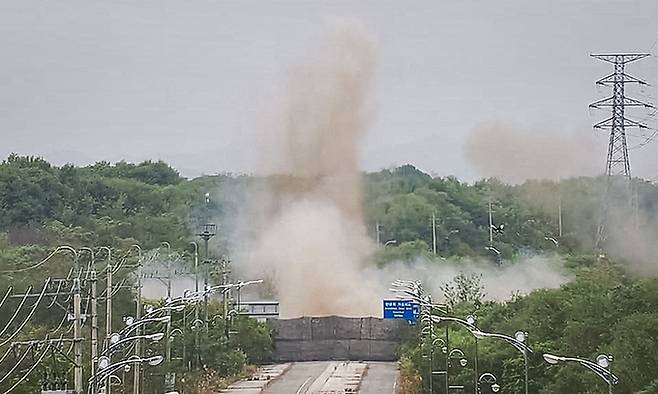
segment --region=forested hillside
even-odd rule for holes
[[[377,264],[418,260],[426,264],[457,264],[464,258],[475,258],[497,264],[512,265],[524,257],[552,253],[562,255],[575,280],[558,289],[540,290],[502,302],[484,301],[479,296],[461,298],[453,292],[453,315],[478,314],[478,327],[491,331],[511,333],[518,329],[528,330],[535,353],[531,360],[531,392],[601,392],[602,388],[596,377],[576,368],[544,365],[539,354],[543,351],[594,358],[599,351],[615,354],[613,367],[621,379],[617,393],[650,393],[657,392],[658,339],[658,281],[651,276],[657,266],[647,239],[655,232],[658,186],[638,180],[636,205],[641,217],[634,227],[646,238],[628,237],[635,252],[643,244],[643,253],[630,254],[618,244],[620,239],[613,230],[609,239],[610,253],[605,257],[593,253],[605,180],[596,178],[572,178],[559,182],[539,181],[510,186],[492,179],[469,184],[450,177],[432,177],[409,165],[365,175],[364,210],[369,234],[381,244],[375,256]],[[156,259],[166,253],[176,254],[184,264],[192,264],[190,243],[206,220],[217,221],[220,230],[214,246],[218,254],[232,254],[231,226],[244,201],[245,186],[263,181],[256,177],[219,175],[186,180],[164,162],[124,163],[98,163],[87,167],[53,166],[42,159],[12,155],[0,165],[0,292],[12,286],[18,295],[32,285],[37,291],[48,277],[66,276],[72,264],[69,256],[60,253],[37,269],[29,269],[49,255],[57,245],[111,247],[116,260],[135,261],[133,245],[138,244]],[[246,321],[239,337],[241,351],[230,352],[220,337],[204,343],[203,353],[209,368],[221,375],[237,374],[245,363],[266,359],[268,340],[263,328]],[[522,363],[514,349],[482,343],[480,371],[495,372],[507,392],[520,392]],[[423,377],[427,366],[420,347],[409,344],[402,356],[409,393],[428,383]],[[61,313],[40,312],[20,334],[20,338],[42,337],[60,323]],[[128,285],[117,297],[116,326],[134,307],[131,271],[118,276]],[[455,329],[453,342],[470,355],[472,339]],[[471,363],[455,372],[455,383],[472,384]],[[174,351],[180,354],[183,341],[190,348],[194,346],[193,338],[187,335]],[[493,244],[489,245],[489,203],[491,203]],[[35,378],[24,383],[26,394],[39,380]],[[431,216],[435,215],[436,255]],[[622,234],[634,234],[618,221]],[[221,333],[222,320],[213,321]],[[163,249],[162,242],[169,242],[171,250]],[[622,210],[620,214],[628,218],[634,215]],[[0,326],[7,324],[7,316],[0,319]],[[186,360],[179,360],[181,372]],[[80,262],[88,262],[81,252]],[[476,279],[469,286],[479,286]]]

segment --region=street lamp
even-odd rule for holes
[[[144,325],[150,323],[166,323],[171,320],[171,316],[167,315],[165,316],[136,320],[130,316],[124,318],[124,322],[126,323],[126,327],[119,331],[118,334],[122,337],[124,337],[131,332]]]
[[[480,389],[482,383],[484,383],[488,384],[492,392],[496,393],[500,391],[500,386],[497,382],[496,376],[492,374],[487,372],[488,373],[484,373],[479,377],[478,382],[477,393],[479,394],[481,392]]]
[[[546,362],[550,364],[556,364],[560,362],[575,362],[589,369],[606,382],[608,386],[608,390],[610,394],[613,392],[613,385],[618,384],[618,378],[611,372],[611,364],[613,360],[612,355],[605,354],[601,354],[596,357],[596,362],[589,361],[589,360],[571,357],[558,356],[550,354],[543,354],[543,357]]]
[[[459,360],[459,364],[462,368],[466,366],[468,362],[464,353],[461,349],[457,348],[455,348],[450,351],[448,358],[451,360],[457,359]]]
[[[153,342],[158,342],[164,338],[165,334],[161,332],[158,333],[142,335],[136,335],[128,337],[122,338],[119,333],[113,333],[110,337],[109,341],[111,345],[105,349],[100,355],[104,356],[112,354],[112,350],[116,349],[122,344],[133,341],[143,339],[149,340]]]
[[[497,263],[499,263],[500,265],[501,253],[499,250],[492,246],[485,246],[484,249],[489,251],[495,254]]]
[[[396,244],[397,242],[397,240],[393,239],[392,240],[386,241],[383,246],[385,247],[391,244]]]
[[[524,358],[524,378],[525,394],[528,394],[529,390],[528,385],[528,352],[532,353],[532,350],[526,343],[528,337],[528,333],[523,331],[517,331],[514,335],[514,337],[496,333],[487,333],[478,330],[473,332],[473,335],[479,338],[483,338],[488,337],[501,339],[514,347],[520,352],[521,352]]]
[[[443,313],[447,313],[447,304],[436,304],[432,303],[430,296],[425,294],[424,290],[421,288],[417,290],[411,290],[408,288],[392,288],[388,290],[396,294],[398,298],[411,300],[416,302],[421,306],[431,309],[437,309]]]
[[[106,356],[99,357],[98,362],[98,371],[88,379],[89,387],[89,392],[97,392],[97,385],[103,382],[111,376],[116,371],[132,364],[147,364],[151,366],[156,366],[162,363],[164,357],[160,355],[146,358],[142,358],[133,354],[127,359],[111,364],[110,358]]]
[[[543,237],[545,238],[544,239],[551,242],[557,247],[559,246],[559,241],[555,239],[555,238],[548,235],[547,235]]]
[[[467,316],[465,320],[453,317],[432,315],[431,319],[438,324],[442,322],[453,322],[461,325],[468,329],[470,333],[474,336],[475,353],[474,360],[474,371],[475,389],[477,394],[478,365],[479,358],[478,349],[478,336],[475,335],[475,332],[479,332],[479,329],[475,325],[477,317],[472,314]]]

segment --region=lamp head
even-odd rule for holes
[[[154,366],[161,364],[165,357],[157,355],[159,356],[154,356],[149,358],[145,360],[149,365]]]
[[[550,354],[543,354],[543,357],[546,362],[550,364],[557,364],[560,360],[561,362],[561,357]]]
[[[110,342],[111,344],[115,344],[120,341],[121,338],[119,334],[117,333],[112,333],[110,337]]]
[[[525,342],[527,335],[524,331],[517,331],[514,336],[517,341],[523,343]]]
[[[101,356],[98,360],[98,366],[99,370],[102,370],[106,368],[110,365],[110,361],[109,357],[105,356]]]
[[[611,357],[605,354],[601,354],[596,357],[596,362],[600,367],[608,369],[607,368],[609,367],[611,359],[610,361],[610,359]]]
[[[159,332],[161,333],[158,333],[152,334],[148,336],[148,339],[152,340],[153,342],[157,342],[163,339],[165,335],[166,334]]]

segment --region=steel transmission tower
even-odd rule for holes
[[[590,104],[589,108],[604,109],[610,109],[611,117],[597,123],[593,127],[597,129],[610,131],[606,162],[607,188],[604,198],[604,207],[598,230],[596,244],[599,249],[605,238],[605,229],[608,218],[608,212],[609,196],[612,177],[617,176],[623,176],[627,181],[630,191],[631,171],[629,160],[626,129],[633,127],[643,129],[649,128],[645,124],[627,118],[625,112],[626,107],[637,107],[654,108],[651,104],[625,96],[625,84],[636,83],[640,85],[647,85],[646,82],[625,73],[625,65],[649,56],[650,54],[617,53],[613,54],[591,54],[595,58],[614,65],[614,72],[596,81],[597,85],[612,86],[612,96],[603,99]]]
[[[634,83],[647,86],[646,82],[625,73],[625,64],[650,56],[650,54],[594,54],[590,56],[614,65],[614,72],[598,80],[596,85],[612,86],[612,96],[595,102],[589,105],[590,108],[610,108],[612,116],[593,125],[594,129],[610,130],[610,134],[606,164],[606,173],[608,177],[620,175],[630,180],[631,174],[626,135],[626,128],[634,127],[641,128],[648,128],[645,124],[630,119],[625,116],[625,107],[639,107],[652,108],[653,105],[625,96],[625,84]]]

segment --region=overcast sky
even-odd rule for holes
[[[363,145],[362,168],[372,170],[409,162],[437,175],[451,174],[470,180],[482,175],[464,155],[464,146],[475,127],[500,122],[528,133],[593,136],[591,125],[605,115],[588,111],[587,104],[605,96],[606,90],[596,88],[593,81],[610,72],[612,68],[587,56],[592,52],[658,50],[658,0],[504,0],[354,1],[66,0],[60,1],[0,0],[0,157],[13,152],[43,156],[56,163],[157,159],[166,160],[186,174],[254,171],[258,133],[254,131],[281,90],[291,66],[304,61],[304,53],[318,44],[327,18],[347,18],[361,22],[376,42],[379,54],[374,91],[373,119]],[[658,142],[631,153],[635,173],[649,178],[658,174],[649,158],[658,156]],[[628,72],[658,85],[658,62],[653,58],[629,65]],[[652,99],[654,89],[637,90],[636,98]],[[606,136],[598,136],[592,151],[606,146]],[[604,156],[595,165],[603,168]]]

